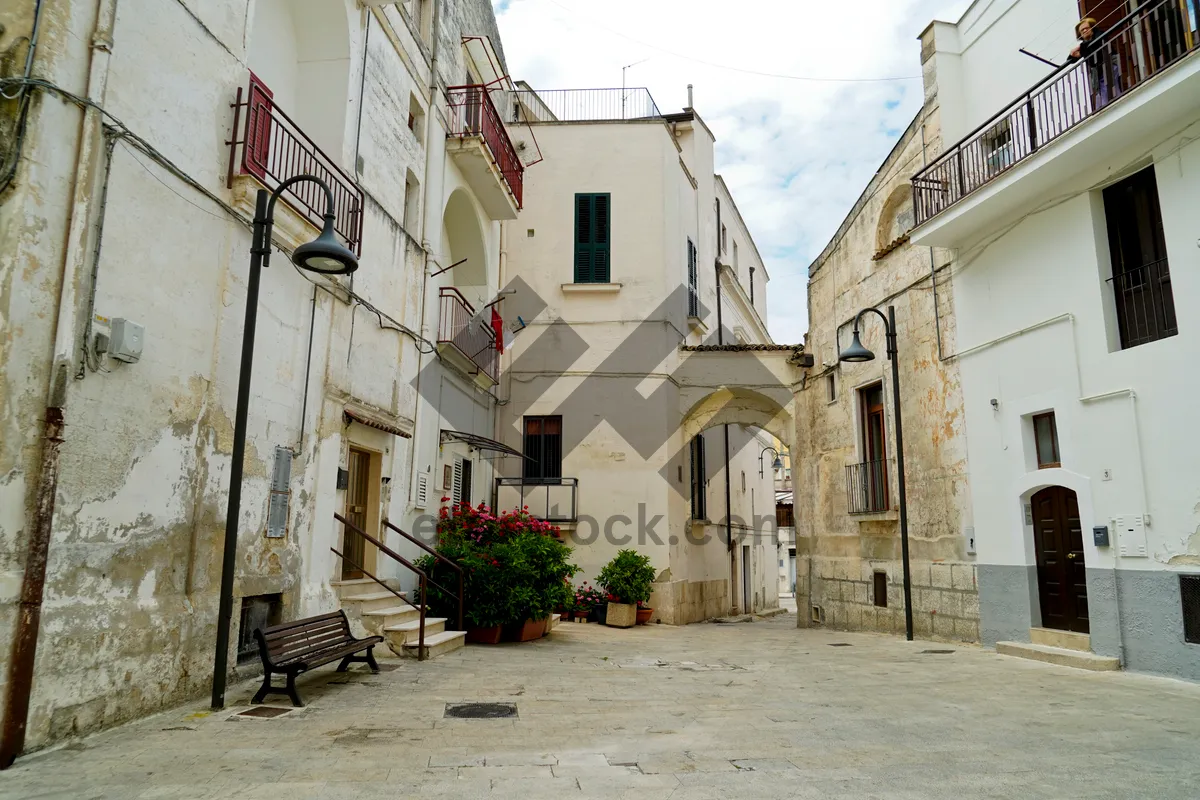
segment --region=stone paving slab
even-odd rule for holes
[[[394,659],[380,675],[322,669],[300,681],[308,706],[273,719],[231,718],[247,708],[257,683],[248,681],[230,690],[230,709],[212,713],[199,702],[23,759],[0,777],[0,798],[228,800],[364,800],[368,798],[669,798],[679,800],[763,798],[879,798],[883,800],[969,800],[973,798],[1164,800],[1200,798],[1200,686],[1138,675],[1088,672],[1004,657],[980,648],[903,641],[894,637],[794,629],[794,615],[743,625],[648,626],[625,630],[566,623],[540,642],[492,647],[474,645],[430,662]],[[446,703],[503,702],[517,705],[517,718],[483,720],[443,719]]]

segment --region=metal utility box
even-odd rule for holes
[[[1106,526],[1095,526],[1093,529],[1094,545],[1097,547],[1110,547],[1110,541],[1109,528]]]
[[[1147,557],[1147,543],[1144,517],[1140,515],[1129,515],[1115,518],[1114,523],[1120,557]]]
[[[113,318],[111,322],[111,334],[108,355],[114,358],[129,363],[137,362],[142,354],[144,342],[144,327],[134,321],[121,318]]]

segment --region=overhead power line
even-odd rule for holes
[[[764,71],[718,63],[676,52],[648,43],[606,26],[592,18],[554,0],[546,0],[552,4],[569,13],[574,14],[587,21],[590,25],[643,47],[654,50],[669,56],[715,68],[756,76],[807,82],[830,83],[863,83],[908,81],[922,79],[921,75],[911,76],[867,77],[863,78],[805,76]]]

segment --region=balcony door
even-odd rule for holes
[[[864,486],[868,508],[881,511],[889,508],[886,463],[886,431],[884,409],[884,397],[882,383],[878,383],[860,390],[862,426],[862,447],[865,465]]]
[[[523,477],[526,483],[558,483],[562,476],[562,416],[525,416],[525,429],[523,445],[524,456]]]

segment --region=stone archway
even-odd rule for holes
[[[458,264],[446,274],[448,284],[456,287],[476,308],[492,298],[483,297],[487,289],[487,268],[485,240],[479,216],[467,192],[461,188],[454,191],[447,202],[443,215],[442,252],[446,262],[443,267]]]

